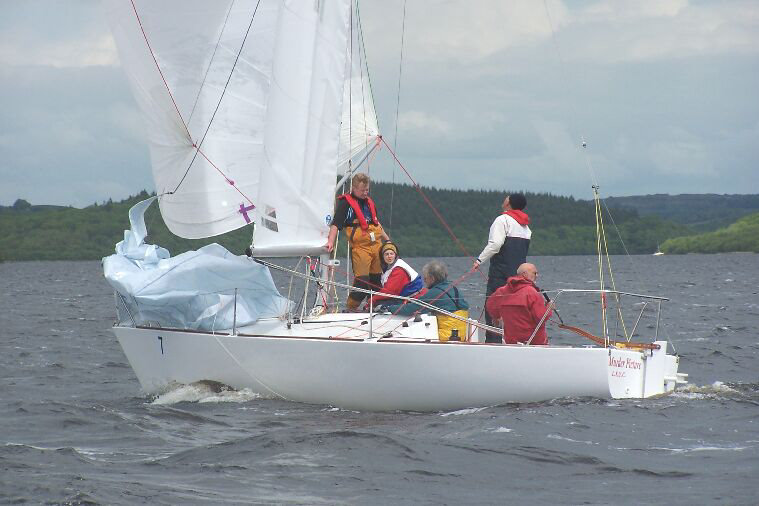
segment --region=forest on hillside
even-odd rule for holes
[[[696,232],[704,232],[726,227],[742,217],[759,211],[759,195],[753,194],[741,195],[719,194],[681,194],[677,195],[660,194],[638,196],[609,197],[605,200],[610,207],[619,207],[636,210],[640,216],[649,216],[653,215],[679,223],[688,225]]]
[[[701,234],[675,238],[667,240],[661,247],[662,251],[669,254],[700,253],[745,252],[759,253],[759,213],[754,213],[740,219],[728,226],[714,231]]]
[[[477,255],[485,245],[490,224],[501,211],[501,205],[506,193],[491,191],[464,191],[379,183],[373,183],[371,192],[379,210],[380,219],[405,256],[458,256]],[[21,199],[10,207],[0,207],[0,258],[7,260],[96,260],[113,253],[115,244],[123,238],[123,231],[128,228],[128,210],[135,203],[150,196],[144,192],[119,202],[108,201],[94,204],[83,209],[53,206],[33,206]],[[566,255],[595,253],[596,243],[594,206],[592,202],[548,194],[527,193],[528,205],[526,210],[530,216],[533,234],[530,255]],[[611,208],[604,214],[610,253],[651,253],[668,238],[693,234],[686,226],[652,216],[640,217],[634,209]],[[165,247],[174,255],[216,241],[239,255],[250,242],[251,231],[248,227],[210,239],[190,240],[180,238],[169,232],[160,215],[156,204],[147,210],[146,219],[149,235],[147,241]],[[426,202],[432,202],[446,226]],[[346,244],[341,240],[341,250]]]

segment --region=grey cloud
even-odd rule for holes
[[[510,18],[501,29],[528,17],[520,37],[486,34],[496,24],[472,21],[488,14],[487,5],[467,18],[436,18],[437,8],[474,10],[468,2],[436,2],[425,7],[409,1],[400,111],[398,154],[417,181],[444,187],[532,190],[589,197],[590,180],[584,156],[588,155],[605,195],[696,192],[759,193],[759,179],[752,175],[759,156],[759,102],[754,91],[759,88],[759,45],[752,41],[754,16],[741,14],[755,9],[738,2],[714,3],[651,2],[620,5],[595,2],[576,4],[549,2],[558,50],[546,27],[542,2],[504,3]],[[107,66],[60,69],[4,65],[0,73],[0,179],[0,203],[7,205],[20,196],[34,202],[84,205],[111,197],[120,198],[152,186],[142,126],[121,70]],[[76,47],[100,40],[109,32],[94,2],[18,2],[4,12],[0,25],[3,46],[34,56],[54,44]],[[372,82],[382,133],[393,144],[402,5],[401,1],[361,3]],[[373,177],[390,181],[393,171],[391,160],[383,153],[372,167]],[[711,20],[721,23],[713,38],[705,37],[703,48],[696,44]],[[481,35],[475,55],[466,44]],[[446,27],[457,22],[456,33],[447,39]],[[589,142],[586,154],[579,146],[581,136]],[[408,181],[397,168],[395,181]],[[685,42],[675,40],[680,33],[687,35]],[[631,48],[645,40],[644,49]]]
[[[14,67],[0,72],[0,107],[3,117],[0,127],[0,144],[3,154],[0,170],[0,202],[7,204],[22,196],[33,203],[87,205],[110,197],[121,198],[152,186],[146,148],[138,129],[135,109],[120,70],[108,67],[93,67],[85,69],[55,69],[43,67]]]

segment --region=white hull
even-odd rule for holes
[[[263,396],[353,409],[433,411],[547,400],[562,397],[642,398],[671,392],[685,375],[677,375],[678,357],[666,355],[666,342],[659,342],[661,349],[652,352],[584,347],[530,346],[448,342],[421,339],[419,335],[435,333],[434,318],[427,317],[407,327],[397,327],[403,320],[387,316],[375,316],[373,323],[375,335],[385,327],[393,331],[393,337],[369,340],[357,338],[360,332],[367,336],[368,315],[324,315],[302,324],[293,324],[289,330],[280,320],[269,320],[239,330],[237,335],[151,328],[114,327],[114,331],[146,393],[159,393],[173,384],[212,380],[238,389],[247,388]]]

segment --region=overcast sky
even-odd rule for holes
[[[759,1],[697,1],[673,0],[601,1],[409,0],[406,9],[406,30],[397,145],[399,158],[419,183],[449,188],[519,189],[591,198],[592,170],[605,196],[657,193],[759,193]],[[83,206],[153,188],[143,128],[98,1],[5,0],[0,23],[0,205],[10,205],[19,197],[34,203]],[[382,133],[393,144],[403,6],[403,0],[362,0],[360,4],[374,94]],[[370,167],[374,179],[390,181],[394,172],[386,152]],[[396,169],[396,182],[409,182],[404,173]],[[583,137],[589,146],[584,150],[579,147]]]

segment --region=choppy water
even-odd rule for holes
[[[613,258],[618,288],[633,292],[658,293],[672,298],[662,317],[661,337],[669,337],[682,358],[681,370],[690,374],[691,385],[676,394],[653,400],[613,401],[570,399],[439,413],[365,413],[258,398],[248,392],[221,391],[206,384],[182,386],[155,399],[144,396],[110,328],[113,321],[113,298],[97,262],[0,263],[0,503],[161,504],[253,503],[261,504],[756,504],[759,483],[759,255],[735,255]],[[578,286],[596,288],[593,257],[537,257],[543,288]],[[588,302],[565,300],[559,306],[565,319],[578,323],[595,315]],[[460,284],[473,306],[482,306],[482,282],[473,276]],[[453,280],[469,267],[464,259],[448,259]],[[572,339],[548,328],[556,342]],[[653,332],[650,321],[638,328]]]

